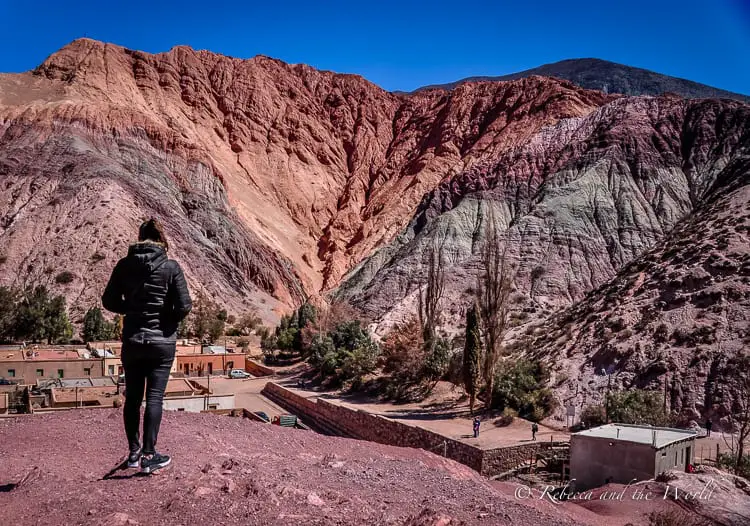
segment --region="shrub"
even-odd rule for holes
[[[436,382],[445,376],[448,371],[451,355],[451,348],[449,340],[438,337],[430,350],[425,353],[425,357],[422,369],[422,374],[425,379]]]
[[[259,336],[262,340],[269,337],[270,335],[270,329],[265,326],[261,326],[255,329],[255,331],[257,336]]]
[[[730,452],[723,453],[720,453],[716,463],[718,467],[733,472],[746,479],[750,479],[750,454],[743,455],[742,459],[738,464],[737,459],[737,455]]]
[[[505,427],[511,424],[517,415],[518,415],[516,411],[508,407],[506,407],[503,411],[500,417],[499,417],[494,421],[494,425],[498,427]]]
[[[403,323],[395,326],[383,337],[383,353],[385,361],[385,371],[397,377],[415,379],[420,367],[423,351],[423,342],[421,330],[417,318],[413,317]]]
[[[556,402],[552,393],[546,386],[549,380],[549,372],[540,361],[520,360],[509,364],[505,364],[496,376],[493,398],[493,407],[504,408],[510,408],[516,410],[521,417],[537,421],[541,420],[550,414],[556,406]]]
[[[64,271],[56,275],[55,279],[56,283],[61,284],[68,284],[74,281],[75,276],[72,272]]]
[[[671,424],[672,419],[665,411],[662,397],[660,392],[640,390],[633,390],[621,392],[613,392],[608,395],[607,402],[608,417],[610,421],[631,424],[646,424],[658,426],[667,426]]]
[[[581,421],[585,428],[597,427],[606,423],[605,407],[601,405],[588,405],[582,410],[581,417]]]

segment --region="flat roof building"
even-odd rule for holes
[[[570,473],[577,490],[597,487],[611,482],[626,484],[630,482],[652,479],[662,472],[673,470],[686,470],[688,464],[693,463],[696,433],[688,430],[614,423],[575,433],[571,436]]]
[[[34,384],[40,379],[94,376],[99,376],[103,374],[103,359],[95,357],[88,349],[70,349],[29,348],[22,350],[6,350],[0,351],[0,377],[28,385]]]

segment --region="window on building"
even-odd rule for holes
[[[15,369],[8,369],[8,377],[12,377],[11,378],[16,376],[16,372]]]
[[[36,369],[36,376],[39,377],[44,377],[44,370],[42,369]]]
[[[183,408],[178,408],[177,411],[179,412],[183,412],[186,410]]]
[[[218,404],[209,404],[208,406],[209,410],[218,410]]]
[[[91,368],[84,368],[84,374],[87,376],[91,376]]]
[[[115,373],[115,366],[113,365],[109,365],[108,368],[108,375],[113,376]]]
[[[59,369],[58,368],[57,373],[58,378],[64,378],[64,371],[63,369]]]
[[[124,371],[122,366],[118,366],[118,375],[122,375]]]
[[[677,466],[678,464],[678,460],[677,462],[678,454],[676,450],[675,452],[674,465]]]

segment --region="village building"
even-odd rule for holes
[[[688,430],[616,423],[602,426],[575,433],[571,436],[570,447],[570,474],[577,490],[589,489],[609,483],[626,483],[651,479],[663,472],[671,470],[687,470],[688,465],[694,462],[696,432]]]
[[[245,355],[241,353],[235,353],[233,349],[229,349],[222,346],[192,346],[178,345],[175,362],[172,371],[187,376],[202,376],[220,374],[226,374],[233,369],[240,369],[245,370]]]
[[[100,376],[105,373],[103,359],[96,356],[87,349],[47,349],[28,348],[20,350],[6,350],[0,351],[0,378],[28,385],[34,384],[41,379],[95,376]]]
[[[116,379],[109,377],[93,378],[57,379],[40,383],[39,388],[46,395],[41,403],[37,402],[34,411],[39,412],[80,407],[112,407],[123,402],[123,386],[117,384]],[[184,378],[170,378],[165,393],[163,406],[165,410],[196,412],[219,409],[235,409],[235,394],[215,394],[199,384]]]

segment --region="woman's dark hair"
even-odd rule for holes
[[[150,241],[162,244],[166,248],[168,248],[168,243],[161,224],[155,219],[151,218],[141,224],[139,228],[138,241]]]

